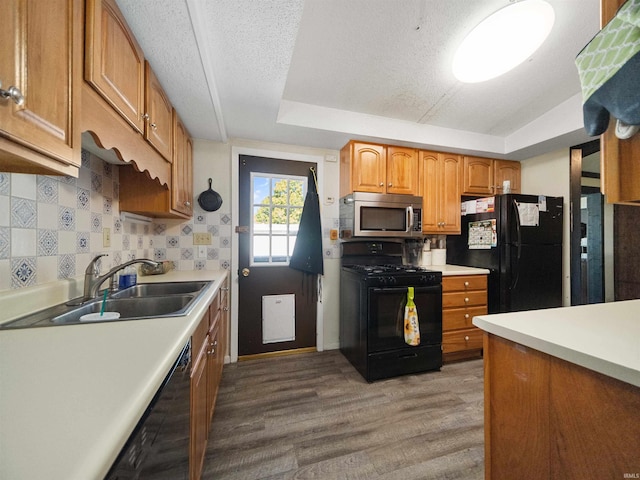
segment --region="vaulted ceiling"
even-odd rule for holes
[[[556,21],[548,40],[527,61],[504,76],[478,84],[463,84],[451,74],[452,57],[459,43],[478,22],[511,2],[504,0],[116,0],[156,74],[193,137],[224,142],[236,138],[336,149],[352,138],[514,159],[522,159],[590,140],[583,128],[580,84],[574,58],[599,29],[599,0],[547,0],[555,9]]]

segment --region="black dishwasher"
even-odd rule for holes
[[[167,480],[189,480],[190,398],[191,343],[189,340],[165,379],[118,456],[105,479],[110,480],[136,480],[140,479]]]

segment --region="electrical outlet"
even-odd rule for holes
[[[193,236],[193,244],[196,245],[211,245],[211,233],[207,232],[202,233],[202,232],[198,233],[194,233]]]
[[[111,245],[111,241],[110,228],[106,227],[104,228],[103,229],[103,247],[110,247]]]

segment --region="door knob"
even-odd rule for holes
[[[245,268],[242,269],[242,273],[241,271],[243,277],[248,277],[250,273],[250,269],[245,267]]]

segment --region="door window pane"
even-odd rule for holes
[[[294,247],[307,189],[307,178],[297,176],[283,176],[271,177],[267,174],[253,172],[251,176],[251,197],[253,201],[253,217],[251,223],[251,255],[252,263],[286,265],[289,261]]]

